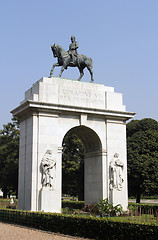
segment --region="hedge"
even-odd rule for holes
[[[71,209],[82,209],[84,206],[84,201],[69,201],[63,200],[62,203],[62,208],[66,208],[67,207]],[[148,210],[153,209],[154,212],[158,211],[158,205],[156,204],[151,204],[145,203],[147,204],[139,203],[130,203],[127,205],[135,207],[141,207],[142,210]]]
[[[84,206],[84,201],[69,201],[63,200],[62,203],[62,208],[67,208],[65,207],[72,209],[82,209]]]
[[[157,215],[158,209],[158,205],[156,204],[150,204],[136,203],[129,203],[128,206],[131,207],[138,208],[138,210],[139,212],[141,208],[141,212],[147,213],[149,210],[153,211],[153,213],[156,217]]]
[[[74,236],[78,236],[86,238],[110,240],[111,239],[119,240],[126,239],[130,240],[137,239],[142,240],[146,239],[151,240],[156,240],[158,235],[158,226],[145,225],[128,223],[123,223],[111,221],[107,221],[107,219],[98,218],[92,217],[83,217],[67,215],[51,213],[37,212],[24,211],[20,210],[0,209],[0,221],[17,224],[21,225],[35,228],[47,231],[57,232],[62,234],[66,234]]]

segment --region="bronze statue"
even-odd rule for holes
[[[69,51],[68,52],[70,55],[72,59],[72,62],[75,62],[75,56],[76,58],[78,54],[77,50],[78,46],[78,44],[75,40],[75,38],[72,34],[71,38],[71,42],[72,42],[69,46]]]
[[[58,62],[54,64],[52,68],[50,74],[50,78],[53,74],[53,71],[56,66],[62,66],[60,73],[57,77],[61,77],[62,74],[65,69],[67,69],[67,67],[78,67],[78,68],[80,72],[80,76],[78,79],[78,81],[80,81],[84,74],[83,70],[86,66],[89,71],[91,76],[91,82],[95,81],[94,80],[93,77],[93,73],[92,69],[93,67],[93,63],[92,59],[84,55],[79,55],[77,52],[78,44],[75,40],[75,36],[71,36],[71,42],[72,42],[69,47],[69,51],[68,52],[63,49],[60,45],[56,44],[52,45],[51,47],[53,54],[56,59],[56,57],[58,58]]]

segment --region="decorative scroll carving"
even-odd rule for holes
[[[122,176],[123,170],[124,165],[118,157],[119,157],[119,154],[117,153],[115,153],[113,158],[111,162],[110,163],[110,190],[115,189],[119,190],[120,192],[122,189],[124,180]]]

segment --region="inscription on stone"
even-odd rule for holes
[[[105,108],[105,97],[103,92],[99,91],[95,92],[97,93],[88,90],[74,89],[72,89],[60,88],[59,93],[59,103],[62,104],[70,104],[74,106],[92,107],[95,108],[93,107],[101,108],[101,109]]]

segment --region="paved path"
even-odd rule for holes
[[[80,238],[74,237],[48,232],[32,229],[11,224],[8,224],[0,222],[0,240],[74,240],[72,239],[80,240],[84,240],[84,238]]]

